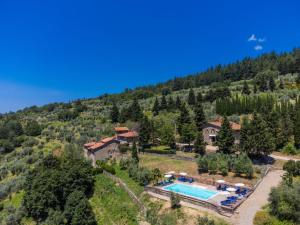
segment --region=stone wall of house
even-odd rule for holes
[[[84,156],[89,160],[91,160],[93,166],[96,166],[96,162],[97,160],[101,160],[112,157],[117,153],[118,149],[118,143],[114,142],[110,142],[100,149],[95,151],[96,152],[90,152],[85,149],[84,150]]]
[[[213,143],[211,138],[210,135],[214,135],[218,136],[217,135],[220,130],[220,128],[216,126],[210,125],[208,125],[203,128],[203,134],[204,142],[210,145],[214,144]],[[240,132],[238,131],[233,131],[233,133],[235,140],[235,144],[239,144],[240,140]]]

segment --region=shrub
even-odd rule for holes
[[[288,154],[295,155],[297,154],[297,150],[294,145],[295,144],[289,143],[287,143],[284,147],[283,149],[283,153]]]
[[[119,145],[119,149],[120,153],[124,154],[128,152],[130,149],[130,147],[126,145]]]
[[[287,173],[293,176],[299,176],[300,174],[300,161],[295,162],[294,160],[290,160],[284,164],[283,167],[284,170],[288,172]]]
[[[199,157],[197,162],[198,164],[198,169],[200,173],[203,173],[208,172],[208,162],[207,157],[203,156],[205,157]]]
[[[172,191],[170,197],[171,204],[171,208],[173,209],[181,207],[180,206],[180,199],[176,193],[175,195]]]
[[[201,216],[203,217],[198,217],[197,224],[198,225],[216,225],[215,221],[206,216]]]
[[[263,211],[258,211],[255,216],[253,223],[255,225],[266,225],[270,224],[271,218],[271,216],[267,213],[269,212]]]

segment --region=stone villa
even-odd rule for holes
[[[220,131],[222,123],[222,121],[218,120],[213,121],[207,122],[207,123],[203,128],[203,136],[205,143],[207,143],[209,145],[214,145],[214,144],[217,140],[217,136],[219,131]],[[234,137],[235,137],[235,144],[239,144],[240,140],[240,135],[241,125],[233,122],[230,122]]]
[[[134,131],[130,131],[127,127],[116,127],[115,130],[116,134],[115,135],[111,137],[107,137],[101,140],[96,142],[92,142],[84,144],[84,155],[87,159],[92,161],[92,165],[95,166],[97,160],[101,160],[113,157],[118,153],[119,148],[119,144],[127,144],[131,145],[137,138],[138,137],[138,133]]]

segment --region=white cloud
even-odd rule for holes
[[[259,51],[263,49],[263,46],[261,45],[256,45],[254,48],[254,50]]]
[[[248,39],[249,43],[251,41],[257,41],[257,39],[255,35],[256,34],[252,34]]]
[[[259,42],[261,43],[266,41],[266,39],[264,38],[259,38],[258,41]]]

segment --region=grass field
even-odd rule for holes
[[[96,216],[97,224],[102,225],[116,225],[114,224],[123,225],[138,225],[138,209],[134,202],[130,198],[124,189],[119,186],[109,178],[102,174],[101,174],[96,177],[95,189],[93,197],[90,200],[93,210]]]

